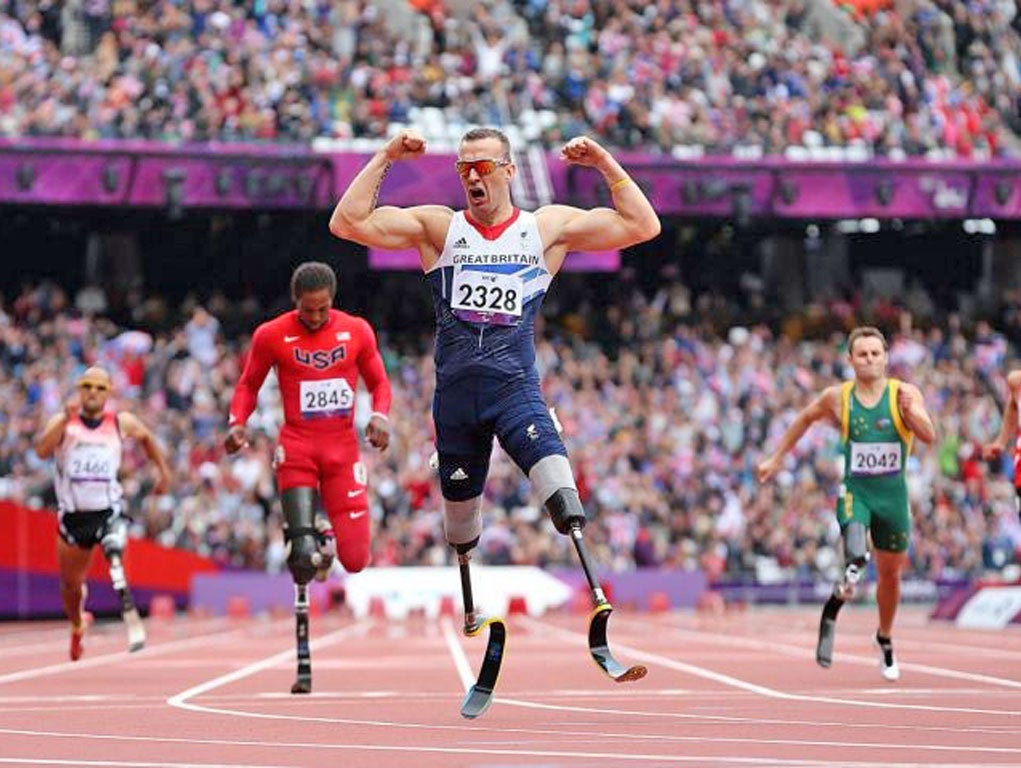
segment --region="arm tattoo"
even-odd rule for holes
[[[387,162],[381,173],[375,188],[373,194],[370,210],[374,210],[377,206],[381,187],[386,177],[392,166],[392,162]]]

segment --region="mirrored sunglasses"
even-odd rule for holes
[[[497,167],[505,166],[511,164],[509,160],[483,159],[469,161],[465,160],[458,160],[455,165],[458,174],[463,178],[467,178],[473,169],[480,176],[485,176],[494,172]]]

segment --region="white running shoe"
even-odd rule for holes
[[[892,649],[892,643],[886,648],[879,642],[878,635],[874,638],[874,642],[879,654],[880,668],[882,676],[885,680],[892,682],[899,680],[900,676],[900,670]]]

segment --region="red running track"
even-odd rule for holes
[[[902,610],[895,639],[903,674],[898,684],[883,681],[871,645],[874,609],[847,607],[840,618],[834,667],[822,671],[813,662],[817,610],[759,610],[719,616],[617,613],[610,620],[611,647],[623,662],[644,662],[651,671],[642,682],[618,685],[604,677],[587,655],[584,616],[513,617],[497,699],[485,717],[469,722],[459,716],[460,699],[483,650],[484,640],[463,638],[448,620],[388,624],[379,618],[359,621],[335,613],[313,619],[314,694],[294,697],[287,693],[294,673],[292,620],[204,620],[149,621],[150,643],[142,653],[127,655],[119,623],[104,623],[89,632],[85,658],[74,664],[66,661],[67,627],[58,623],[0,625],[0,766],[231,767],[331,766],[516,768],[520,766],[841,766],[1021,766],[1021,635],[1016,631],[967,631],[928,622],[920,610]]]

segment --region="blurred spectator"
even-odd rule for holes
[[[847,375],[839,340],[849,324],[873,320],[876,307],[854,298],[845,311],[815,322],[813,339],[788,339],[744,309],[748,324],[737,329],[719,320],[739,313],[732,297],[694,293],[674,279],[646,296],[623,276],[613,296],[583,316],[601,318],[599,332],[576,328],[574,314],[598,293],[589,283],[565,280],[548,308],[546,336],[536,350],[545,396],[562,423],[587,511],[592,555],[604,566],[702,568],[723,578],[834,578],[840,565],[834,507],[841,472],[838,433],[817,425],[790,455],[771,493],[762,493],[752,475],[762,452],[790,422],[808,394]],[[141,358],[144,373],[117,405],[136,411],[168,449],[175,497],[144,499],[143,456],[126,453],[124,490],[136,520],[133,534],[204,553],[232,566],[280,570],[284,558],[277,533],[281,520],[270,467],[280,412],[279,391],[267,382],[251,421],[252,449],[228,459],[215,441],[240,367],[245,337],[215,344],[208,366],[192,356],[184,327],[196,318],[190,302]],[[975,448],[997,434],[1007,347],[991,325],[951,315],[941,320],[893,314],[891,360],[897,355],[902,374],[923,390],[940,433],[939,445],[912,455],[908,473],[915,525],[910,571],[926,578],[972,575],[1018,562],[1021,536],[1007,464],[979,462]],[[0,318],[0,495],[35,506],[53,504],[48,466],[31,452],[29,440],[46,412],[57,408],[86,364],[138,337],[104,318],[73,315],[54,284],[26,285]],[[407,338],[405,350],[383,349],[394,391],[394,411],[409,416],[395,420],[389,456],[367,453],[376,564],[447,563],[450,549],[443,544],[438,487],[427,460],[433,449],[430,425],[432,358],[417,331]],[[491,562],[547,565],[573,562],[567,542],[549,534],[547,517],[536,507],[513,464],[497,449],[484,504],[485,532],[479,551]],[[383,294],[368,316],[378,316],[393,297]],[[807,327],[780,317],[775,327]]]
[[[366,0],[243,3],[236,0],[196,0],[192,3],[76,0],[63,3],[5,2],[0,17],[0,136],[61,136],[88,139],[144,138],[168,141],[310,141],[315,138],[383,138],[393,123],[418,122],[446,141],[466,123],[519,124],[525,138],[554,144],[580,133],[593,133],[609,145],[716,152],[746,151],[772,153],[840,148],[892,156],[938,154],[985,158],[1005,152],[1004,122],[1017,133],[1020,47],[1015,4],[996,0],[839,0],[850,13],[824,37],[816,8],[802,0],[542,0],[490,0],[455,14],[440,0],[417,0],[391,19]]]

